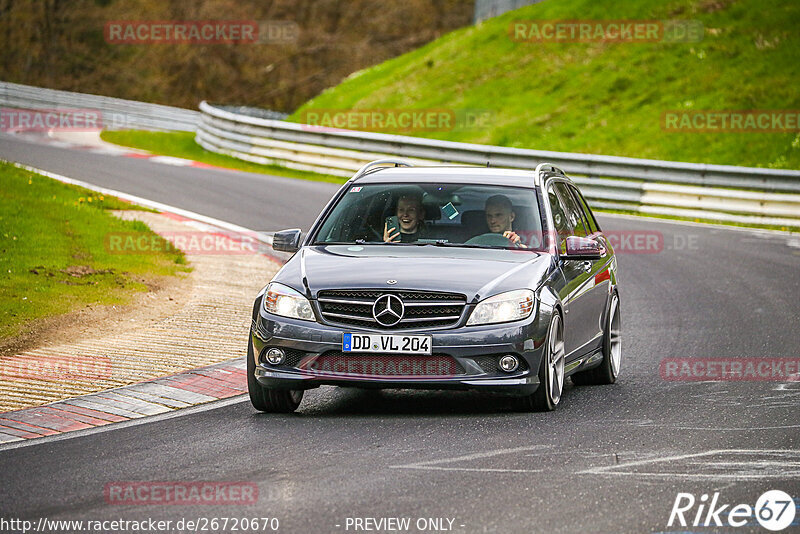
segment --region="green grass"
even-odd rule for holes
[[[108,237],[115,234],[156,236],[145,224],[135,221],[123,221],[108,213],[109,209],[136,209],[134,205],[81,188],[65,184],[0,161],[0,342],[20,333],[24,326],[38,319],[63,314],[88,304],[126,304],[135,292],[147,290],[149,282],[157,277],[173,275],[187,269],[183,253],[174,249],[159,253],[137,254],[116,254],[106,246]]]
[[[661,113],[672,110],[800,110],[800,46],[800,3],[794,0],[622,0],[602,3],[595,0],[552,0],[511,12],[477,26],[458,30],[412,52],[354,74],[301,107],[289,120],[300,120],[309,110],[451,109],[457,113],[488,111],[486,127],[463,127],[445,131],[417,132],[412,135],[458,141],[527,148],[683,161],[800,169],[800,133],[673,133],[662,130]],[[704,40],[691,43],[640,42],[636,43],[514,43],[509,37],[509,24],[517,20],[687,19],[703,22]]]
[[[182,158],[217,166],[250,172],[294,178],[339,183],[345,183],[346,178],[323,174],[301,171],[275,165],[263,165],[242,160],[229,156],[208,151],[194,141],[194,132],[159,132],[132,130],[112,131],[106,130],[101,133],[101,138],[105,141],[119,145],[148,151],[156,154]]]

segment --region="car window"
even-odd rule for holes
[[[595,233],[601,230],[591,210],[585,200],[583,196],[577,188],[573,186],[569,186],[569,188],[578,202],[584,216],[584,219],[588,225],[591,233]]]
[[[588,236],[589,233],[583,220],[582,210],[579,207],[576,201],[570,192],[566,183],[562,182],[558,182],[554,185],[561,199],[562,199],[565,212],[575,235],[583,237]]]
[[[548,188],[548,198],[550,205],[558,241],[558,248],[561,253],[566,253],[566,237],[572,234],[572,227],[567,217],[566,212],[559,197],[556,193],[552,184]]]
[[[382,184],[351,185],[334,206],[321,224],[313,239],[314,244],[341,243],[382,244],[388,241],[398,244],[428,244],[493,248],[522,248],[542,250],[542,221],[537,194],[533,188],[452,183],[442,184]]]

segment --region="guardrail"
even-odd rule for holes
[[[208,150],[263,164],[275,164],[291,168],[348,177],[369,161],[399,155],[418,165],[452,163],[532,169],[545,160],[560,167],[572,177],[595,207],[626,210],[650,214],[709,219],[748,224],[800,226],[800,171],[701,164],[558,152],[462,143],[388,134],[332,129],[242,115],[202,102],[199,107],[202,113],[195,140]]]
[[[136,129],[178,131],[195,131],[201,114],[197,111],[174,107],[96,95],[49,89],[6,82],[0,82],[0,106],[5,107],[24,109],[89,109],[98,111],[102,119],[102,127],[109,129]]]
[[[473,24],[477,24],[483,21],[500,15],[512,10],[518,9],[524,6],[530,5],[543,1],[541,0],[475,0],[473,20]]]

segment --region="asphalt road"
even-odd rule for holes
[[[752,519],[744,528],[667,525],[678,493],[692,493],[699,502],[684,517],[693,522],[702,496],[719,492],[718,503],[730,505],[721,518],[736,504],[754,505],[761,494],[775,488],[791,494],[800,505],[800,383],[775,381],[711,382],[668,381],[661,378],[658,366],[663,358],[692,357],[748,358],[800,356],[800,239],[761,233],[601,216],[604,231],[655,232],[663,237],[663,248],[621,251],[619,255],[624,346],[622,375],[615,386],[568,387],[557,411],[545,414],[515,414],[505,399],[468,393],[392,391],[375,392],[326,388],[309,392],[295,415],[258,415],[246,401],[110,431],[0,451],[0,518],[176,520],[221,517],[278,517],[281,532],[356,532],[354,518],[411,518],[409,532],[442,532],[418,519],[446,518],[442,525],[454,532],[767,532]],[[0,138],[0,156],[260,230],[299,226],[307,228],[335,186],[231,172],[171,167],[128,158],[113,158]],[[258,485],[258,502],[242,506],[110,505],[104,499],[104,487],[122,481],[243,481]]]

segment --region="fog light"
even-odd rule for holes
[[[285,359],[285,354],[283,350],[279,348],[270,348],[266,354],[266,359],[270,364],[275,365],[279,365],[283,363]]]
[[[507,355],[502,357],[499,361],[499,365],[502,370],[506,372],[512,372],[516,370],[519,366],[519,361],[517,357],[513,355]]]

